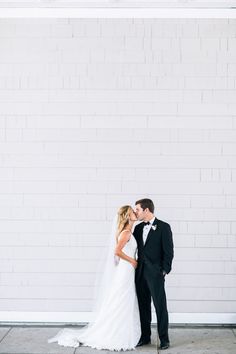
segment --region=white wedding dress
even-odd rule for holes
[[[104,349],[113,351],[128,350],[134,349],[140,338],[141,334],[141,330],[139,312],[135,286],[135,269],[127,260],[120,259],[118,264],[108,291],[105,297],[94,321],[86,329],[69,329],[65,328],[61,330],[53,337],[47,340],[49,343],[56,342],[60,345],[69,347],[88,346],[100,350]],[[132,234],[130,239],[123,248],[124,253],[134,258],[137,250],[137,242]]]

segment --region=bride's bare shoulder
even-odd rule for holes
[[[118,234],[118,239],[129,240],[132,234],[130,230],[125,230],[121,231],[119,235]]]

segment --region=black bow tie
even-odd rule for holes
[[[144,226],[146,226],[152,223],[148,222],[150,221],[146,222],[144,222]]]

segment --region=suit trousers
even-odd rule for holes
[[[169,325],[165,289],[164,285],[165,283],[165,279],[162,273],[158,273],[155,271],[150,271],[149,267],[143,264],[143,268],[141,273],[136,279],[136,288],[139,306],[141,326],[142,333],[141,338],[148,341],[151,336],[151,298],[153,299],[153,303],[155,308],[157,320],[157,329],[159,338],[161,342],[169,342],[168,329],[168,323]]]

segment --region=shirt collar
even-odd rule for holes
[[[155,219],[155,215],[150,221],[149,219],[150,224],[152,225]]]

